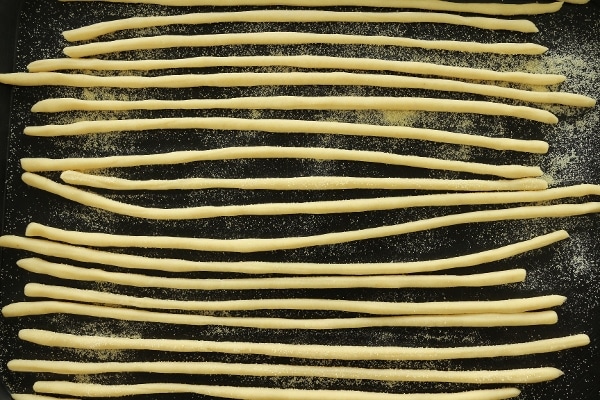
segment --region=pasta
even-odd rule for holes
[[[160,220],[178,220],[208,218],[224,216],[257,215],[322,214],[360,212],[418,207],[427,207],[484,204],[505,204],[512,203],[546,201],[569,197],[582,197],[588,195],[600,195],[600,187],[593,185],[583,185],[534,191],[454,193],[357,199],[288,203],[273,203],[238,205],[185,207],[181,208],[160,208],[139,206],[115,200],[70,186],[61,184],[39,175],[26,172],[22,176],[23,181],[28,185],[57,195],[77,203],[123,215]],[[35,160],[23,164],[33,167]]]
[[[137,308],[171,310],[200,311],[264,310],[323,310],[386,315],[451,314],[504,313],[518,313],[549,308],[562,305],[566,299],[562,296],[552,295],[527,298],[493,301],[463,301],[453,302],[405,303],[370,301],[354,301],[308,298],[309,299],[291,298],[243,300],[217,301],[182,301],[166,299],[143,298],[112,293],[56,286],[28,283],[25,287],[25,296],[86,303],[97,303]]]
[[[7,364],[10,370],[20,372],[45,372],[59,374],[96,374],[116,372],[145,372],[166,374],[171,373],[197,375],[285,376],[320,377],[342,379],[365,379],[387,381],[444,382],[461,383],[490,384],[499,383],[537,383],[553,380],[563,375],[561,371],[555,368],[534,368],[507,370],[459,371],[415,370],[312,366],[307,366],[272,364],[250,364],[207,362],[132,362],[92,363],[37,360],[12,360]]]
[[[46,72],[60,70],[142,70],[185,68],[203,68],[228,66],[235,67],[259,67],[282,66],[312,69],[338,69],[397,72],[418,75],[427,75],[472,80],[500,81],[532,85],[553,85],[561,83],[567,78],[563,75],[519,72],[521,71],[499,71],[412,61],[402,61],[379,59],[356,58],[310,55],[296,56],[249,56],[197,57],[178,59],[113,60],[97,59],[77,59],[69,58],[37,60],[28,65],[29,72]]]
[[[437,23],[467,26],[493,30],[511,30],[530,33],[539,31],[531,21],[523,20],[513,20],[483,17],[465,17],[452,14],[423,12],[380,13],[366,12],[342,12],[318,10],[252,10],[250,11],[197,13],[178,15],[143,17],[138,17],[102,22],[63,32],[64,38],[69,41],[78,41],[94,39],[100,36],[123,30],[138,29],[169,25],[188,25],[239,22],[293,22],[297,23],[310,22],[323,22],[416,23]]]
[[[41,381],[34,384],[34,390],[40,392],[75,396],[98,397],[118,397],[130,395],[170,393],[191,393],[202,394],[215,397],[234,398],[252,400],[275,399],[285,398],[291,400],[319,400],[343,398],[349,400],[480,400],[493,400],[504,399],[518,396],[520,392],[518,389],[506,388],[500,389],[478,390],[469,392],[426,394],[399,394],[341,390],[318,390],[244,387],[195,385],[168,383],[151,383],[132,385],[116,385],[108,386],[96,384],[77,383],[57,381]]]
[[[160,323],[180,325],[200,326],[211,325],[268,329],[328,330],[337,329],[354,329],[372,327],[408,327],[412,326],[429,327],[486,327],[546,325],[555,324],[558,319],[555,311],[537,311],[507,314],[491,313],[448,315],[430,315],[392,316],[310,319],[299,319],[268,317],[222,317],[209,315],[187,314],[156,312],[125,308],[120,308],[56,301],[37,301],[31,302],[12,303],[2,308],[3,317],[9,318],[38,315],[55,314],[65,314],[130,321]]]
[[[33,272],[73,280],[108,282],[136,287],[153,287],[192,290],[240,290],[281,289],[338,289],[361,288],[436,288],[493,286],[520,282],[524,281],[526,274],[525,270],[518,269],[479,274],[463,275],[443,275],[439,276],[421,275],[348,276],[285,277],[267,278],[207,279],[179,278],[170,278],[128,273],[109,272],[97,269],[83,268],[62,264],[58,264],[36,259],[26,259],[18,261],[18,265],[23,269]]]
[[[48,239],[81,245],[96,246],[156,248],[167,248],[206,251],[252,252],[288,249],[336,244],[405,234],[461,224],[537,218],[555,218],[600,212],[600,203],[591,202],[580,204],[563,204],[544,206],[527,206],[494,210],[477,211],[455,214],[392,225],[358,230],[299,237],[232,239],[223,239],[157,236],[132,236],[68,231],[44,226],[36,223],[29,224],[26,231],[26,236],[40,236]]]
[[[33,329],[21,329],[18,335],[22,340],[44,346],[99,350],[148,350],[168,352],[215,352],[229,354],[258,354],[276,357],[315,359],[366,360],[386,360],[390,361],[409,360],[431,360],[512,357],[555,352],[588,345],[591,339],[584,334],[532,341],[493,345],[465,347],[439,347],[435,348],[421,347],[371,346],[350,346],[338,345],[266,343],[162,339],[151,339],[95,336],[84,336]]]
[[[224,130],[249,130],[264,131],[274,133],[299,133],[389,137],[400,139],[411,139],[483,147],[498,150],[507,150],[536,153],[546,153],[548,149],[548,143],[541,141],[490,137],[429,129],[399,126],[387,126],[324,121],[312,121],[277,119],[253,119],[210,117],[185,117],[182,118],[132,119],[89,121],[82,121],[69,124],[57,125],[29,126],[24,129],[24,134],[32,136],[54,136],[77,135],[123,131],[131,131],[169,129],[201,129]]]
[[[506,178],[519,178],[541,176],[543,173],[539,167],[530,167],[518,165],[496,165],[405,155],[374,151],[365,151],[330,148],[300,147],[249,146],[245,147],[234,147],[196,151],[191,150],[149,155],[114,156],[101,158],[82,158],[69,160],[67,169],[63,167],[55,170],[75,169],[79,170],[150,165],[165,165],[180,164],[201,161],[242,159],[251,158],[300,158],[328,160],[353,161],[394,165],[400,165],[418,168],[437,169],[488,175],[494,175]]]
[[[423,40],[400,37],[313,33],[299,32],[247,32],[243,33],[209,34],[203,35],[172,35],[152,36],[84,44],[64,47],[64,54],[69,57],[80,58],[118,52],[181,47],[205,47],[247,45],[289,45],[312,44],[356,45],[414,47],[427,49],[479,53],[510,54],[537,55],[545,53],[548,49],[543,46],[532,43],[489,43],[467,42],[444,40]]]
[[[337,86],[365,86],[391,88],[416,89],[474,94],[538,103],[556,104],[579,107],[592,107],[596,104],[595,100],[587,96],[572,93],[532,91],[503,87],[495,85],[464,82],[447,79],[375,74],[342,72],[248,72],[201,74],[167,75],[153,77],[141,76],[99,76],[79,74],[64,74],[52,72],[33,73],[16,77],[15,82],[27,82],[27,77],[41,85],[46,84],[85,87],[117,87],[136,88],[149,87],[172,88],[205,87],[275,86],[295,86],[314,85]],[[33,111],[45,111],[44,102],[32,107]]]
[[[278,5],[309,7],[352,6],[398,8],[409,8],[436,11],[447,11],[497,15],[518,15],[551,13],[559,11],[562,6],[562,2],[541,3],[533,2],[524,4],[478,3],[461,4],[456,2],[433,0],[372,0],[367,3],[360,0],[221,0],[219,6],[255,6]],[[111,2],[128,3],[145,3],[172,6],[211,6],[215,5],[209,0],[102,0]],[[63,1],[97,1],[95,0],[59,0]],[[566,2],[581,2],[586,0],[570,0]]]
[[[449,191],[467,191],[471,192],[488,191],[519,190],[542,190],[547,189],[547,181],[540,178],[526,178],[507,180],[409,178],[382,178],[331,176],[316,176],[281,178],[181,178],[173,180],[131,180],[120,178],[88,174],[75,171],[65,171],[61,174],[61,178],[64,182],[75,185],[115,190],[193,190],[213,188],[222,188],[252,190],[332,190],[355,189],[383,189],[398,190],[407,189]]]
[[[249,97],[218,99],[158,100],[125,101],[113,100],[84,100],[68,98],[59,98],[43,100],[35,104],[32,108],[32,112],[93,111],[121,111],[144,110],[187,109],[238,109],[317,110],[374,110],[421,111],[451,113],[467,113],[518,118],[530,120],[548,124],[557,124],[558,118],[549,111],[526,106],[517,106],[494,102],[414,97],[381,97],[335,96],[316,97],[302,96],[265,96],[263,97]],[[52,84],[60,84],[60,80],[51,80]]]

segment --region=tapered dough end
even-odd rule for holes
[[[32,394],[11,394],[12,399],[15,400],[60,400],[59,398],[40,395]],[[77,399],[69,399],[72,400],[79,400]]]

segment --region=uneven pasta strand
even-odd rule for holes
[[[526,342],[468,347],[436,347],[356,346],[312,344],[294,344],[187,340],[175,339],[150,339],[117,337],[85,336],[34,329],[24,329],[19,332],[19,339],[44,346],[99,350],[150,350],[168,352],[214,352],[230,354],[258,354],[276,357],[315,359],[366,360],[431,360],[512,357],[555,352],[588,345],[591,339],[584,334]]]
[[[250,10],[252,11],[196,13],[178,15],[137,17],[102,22],[63,32],[64,38],[69,41],[78,41],[94,39],[100,36],[124,30],[149,28],[158,26],[175,25],[193,25],[219,23],[244,22],[293,22],[297,23],[314,22],[349,22],[372,23],[437,23],[467,26],[493,30],[509,30],[532,33],[538,31],[536,27],[531,21],[503,19],[483,17],[466,17],[452,14],[424,12],[396,12],[392,13],[354,12],[342,12],[318,10]]]
[[[264,67],[281,66],[311,69],[338,69],[377,71],[388,71],[419,75],[425,75],[474,80],[500,81],[532,85],[553,85],[561,83],[566,80],[565,75],[533,73],[517,71],[499,71],[466,67],[461,67],[423,62],[360,58],[353,58],[329,56],[304,55],[300,56],[233,56],[213,57],[209,56],[178,59],[115,60],[95,59],[77,59],[67,58],[38,60],[28,64],[28,71],[33,72],[46,72],[60,70],[142,70],[184,68],[237,67]]]
[[[537,383],[552,380],[564,375],[559,369],[547,367],[508,370],[452,371],[390,369],[342,367],[308,366],[273,364],[251,364],[208,362],[128,362],[91,363],[77,362],[37,360],[12,360],[7,364],[10,370],[20,372],[45,372],[59,374],[88,374],[144,372],[164,374],[171,373],[197,375],[228,375],[281,377],[282,376],[334,378],[339,379],[366,379],[384,381],[442,382],[483,384],[506,383]]]

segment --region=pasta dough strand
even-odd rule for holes
[[[342,12],[318,10],[250,10],[252,11],[230,12],[194,13],[178,15],[139,17],[120,19],[92,24],[63,32],[64,38],[70,42],[94,39],[100,36],[124,30],[150,28],[159,26],[176,25],[194,25],[220,23],[245,22],[271,22],[275,23],[288,22],[302,23],[309,22],[348,22],[371,23],[437,23],[467,26],[492,30],[508,30],[531,33],[539,31],[531,21],[523,20],[516,20],[482,17],[468,17],[444,13],[418,12],[395,12],[391,13],[357,12]]]
[[[456,2],[433,0],[373,0],[366,2],[359,0],[221,0],[217,5],[222,6],[253,6],[282,5],[300,7],[315,7],[348,6],[397,8],[420,9],[424,10],[461,12],[494,15],[518,15],[551,13],[559,11],[562,6],[562,2],[541,3],[531,2],[524,4],[480,3],[473,3],[463,4]],[[102,0],[111,2],[126,3],[137,3],[156,4],[170,6],[215,6],[214,2],[207,0]],[[63,1],[97,1],[95,0],[59,0]]]
[[[64,52],[68,57],[79,58],[119,52],[184,47],[205,47],[251,45],[293,45],[312,44],[349,45],[391,46],[421,48],[432,50],[442,50],[475,53],[538,55],[545,53],[549,48],[533,43],[491,43],[465,42],[449,40],[422,40],[402,37],[315,33],[299,32],[246,32],[244,33],[232,33],[197,35],[167,35],[142,37],[84,44],[64,47]]]
[[[453,214],[392,225],[299,237],[228,239],[157,236],[143,236],[121,235],[87,232],[74,232],[45,226],[35,223],[28,224],[26,236],[39,236],[49,239],[73,244],[91,246],[158,248],[183,249],[201,251],[223,251],[245,253],[329,245],[393,236],[471,223],[542,218],[557,218],[597,213],[600,212],[600,202],[591,202],[580,204],[563,204],[544,206],[527,206],[494,210],[487,210]]]
[[[290,133],[323,134],[386,137],[401,139],[411,139],[483,147],[498,150],[507,150],[536,153],[546,153],[548,149],[548,143],[542,141],[492,137],[413,127],[360,124],[326,121],[312,121],[277,119],[252,119],[217,117],[183,117],[181,118],[133,119],[114,120],[82,121],[69,124],[36,126],[29,126],[24,129],[25,135],[38,136],[59,136],[78,135],[124,131],[162,130],[171,129],[194,129],[263,131],[273,133]]]
[[[28,271],[71,280],[108,282],[136,287],[153,287],[188,290],[229,290],[294,289],[338,289],[361,288],[434,288],[494,286],[503,284],[518,283],[524,281],[526,274],[525,270],[518,269],[479,274],[465,275],[442,275],[438,276],[424,275],[347,276],[286,277],[266,278],[210,279],[176,278],[170,278],[128,273],[109,272],[97,269],[84,268],[61,264],[51,263],[37,259],[26,259],[17,261],[19,266]]]
[[[407,166],[417,168],[436,169],[513,178],[536,177],[544,174],[539,167],[531,167],[519,165],[498,165],[405,155],[400,155],[386,152],[314,147],[248,146],[246,147],[233,147],[195,151],[191,150],[166,153],[95,158],[75,158],[64,160],[64,164],[55,170],[63,170],[70,169],[81,170],[152,165],[166,165],[181,164],[201,161],[280,158],[299,158],[323,160],[349,161]]]
[[[28,64],[28,71],[37,73],[64,70],[142,70],[188,68],[237,67],[264,67],[281,66],[311,69],[336,69],[379,71],[387,71],[418,75],[425,75],[474,80],[501,81],[531,85],[555,85],[565,81],[565,75],[532,73],[517,71],[499,71],[466,67],[461,67],[423,62],[403,61],[379,59],[308,55],[299,56],[230,56],[214,57],[208,56],[176,59],[116,60],[94,59],[77,59],[67,58],[38,60]]]
[[[195,326],[204,326],[209,325],[266,329],[334,330],[339,329],[357,329],[371,327],[410,327],[414,326],[431,327],[485,327],[551,325],[556,323],[558,319],[555,311],[536,311],[523,313],[503,314],[494,313],[454,315],[431,315],[360,317],[349,318],[299,319],[268,317],[222,317],[207,315],[187,314],[156,312],[124,308],[120,308],[56,301],[37,301],[33,302],[12,303],[2,308],[2,315],[7,318],[53,314],[66,314],[119,320]]]
[[[197,375],[225,375],[281,377],[285,376],[302,377],[314,377],[344,379],[366,379],[384,381],[440,382],[486,384],[503,383],[537,383],[553,380],[563,375],[559,369],[547,367],[508,370],[456,371],[417,370],[342,367],[308,366],[273,364],[252,364],[209,362],[114,362],[94,363],[40,360],[24,360],[19,359],[9,361],[8,368],[13,371],[20,372],[45,372],[59,374],[78,375],[89,374],[145,372],[163,374],[171,373]]]
[[[448,314],[507,313],[518,313],[544,309],[562,305],[566,299],[562,296],[554,295],[495,301],[470,301],[418,303],[410,302],[353,301],[310,298],[291,298],[215,301],[184,301],[130,296],[113,293],[79,289],[67,287],[28,283],[24,290],[26,296],[66,301],[86,303],[100,303],[106,305],[126,306],[134,308],[195,311],[285,310],[322,310],[385,315],[420,315],[431,314],[444,315]]]
[[[302,96],[274,96],[272,97],[248,97],[217,99],[165,100],[148,100],[130,101],[108,100],[84,100],[69,98],[56,98],[43,100],[35,104],[31,111],[38,112],[91,111],[113,111],[187,109],[195,110],[202,109],[265,109],[288,110],[369,110],[420,111],[450,113],[465,113],[519,118],[549,124],[558,124],[558,118],[549,111],[526,106],[520,106],[484,101],[463,100],[416,97],[381,97],[335,96],[316,97]],[[53,84],[58,84],[59,80],[53,80]]]
[[[587,96],[567,92],[533,91],[499,86],[495,85],[466,82],[447,79],[392,75],[343,72],[245,72],[228,73],[145,76],[99,76],[83,74],[68,74],[53,72],[42,72],[38,73],[18,73],[0,78],[8,83],[14,83],[84,87],[153,88],[228,87],[285,86],[360,86],[438,91],[474,94],[537,103],[556,104],[579,107],[592,107],[596,104],[595,100]],[[65,111],[53,108],[54,100],[44,100],[33,106],[32,112]]]
[[[229,354],[259,354],[267,356],[312,359],[371,360],[399,361],[404,360],[433,360],[508,357],[550,353],[588,345],[591,339],[584,334],[525,342],[493,345],[462,347],[407,347],[385,346],[360,346],[304,344],[265,343],[243,342],[209,341],[170,339],[150,339],[117,337],[85,336],[34,329],[24,329],[19,332],[19,339],[39,345],[46,346],[96,350],[148,350],[168,352],[215,352]]]

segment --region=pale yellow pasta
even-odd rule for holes
[[[230,66],[235,67],[265,67],[280,66],[313,69],[338,69],[398,72],[408,74],[437,76],[473,80],[501,81],[531,85],[553,85],[561,83],[566,79],[564,75],[520,72],[522,71],[499,71],[466,67],[461,67],[424,62],[361,58],[308,55],[295,56],[233,56],[213,57],[209,56],[178,59],[115,60],[98,59],[94,58],[78,59],[67,58],[38,60],[28,64],[28,71],[33,72],[45,72],[63,70],[144,70],[182,68],[204,68]]]
[[[310,7],[350,6],[418,9],[436,11],[447,11],[497,15],[518,15],[551,13],[559,11],[562,6],[562,2],[541,3],[533,2],[522,4],[485,3],[472,3],[462,4],[458,2],[454,2],[435,0],[371,0],[367,2],[360,0],[221,0],[217,5],[224,6],[257,6],[280,5]],[[169,6],[216,6],[212,0],[102,0],[111,2],[128,3],[138,3],[157,4]],[[97,1],[95,0],[59,0],[63,1]],[[568,0],[572,2],[580,2],[586,0]]]
[[[138,308],[151,309],[197,311],[272,310],[324,310],[385,315],[466,314],[489,313],[518,313],[544,309],[562,305],[566,299],[564,296],[553,295],[505,300],[488,301],[429,302],[425,303],[405,302],[357,301],[337,300],[313,298],[291,298],[213,301],[184,301],[143,297],[137,297],[106,292],[79,289],[67,287],[28,283],[25,287],[24,292],[26,296],[84,303],[97,303]]]
[[[226,375],[279,377],[283,376],[332,378],[341,379],[366,379],[382,381],[442,382],[483,384],[512,383],[536,383],[554,380],[564,374],[556,368],[547,367],[504,370],[456,371],[389,369],[346,367],[310,366],[274,364],[252,364],[209,362],[113,362],[95,363],[18,359],[9,361],[7,366],[11,371],[64,374],[72,375],[114,373],[130,373],[139,372],[165,374],[171,373],[195,375]]]
[[[478,390],[467,392],[426,394],[404,394],[382,393],[342,390],[319,390],[249,387],[214,386],[168,383],[151,383],[132,385],[116,385],[108,386],[97,384],[56,381],[39,381],[34,384],[34,390],[38,392],[89,397],[119,397],[133,395],[171,393],[193,393],[217,397],[252,400],[274,400],[278,399],[295,400],[317,400],[338,399],[342,398],[346,400],[498,400],[519,396],[520,392],[518,389],[510,388]]]
[[[479,253],[438,260],[406,262],[374,263],[338,264],[283,262],[218,262],[157,258],[115,253],[38,239],[7,235],[0,237],[0,246],[10,248],[25,250],[48,256],[64,258],[72,260],[118,266],[124,268],[158,270],[173,272],[209,271],[216,272],[235,272],[252,274],[273,273],[303,275],[319,274],[344,275],[371,275],[408,273],[432,271],[470,266],[497,260],[550,244],[568,237],[565,231],[558,231],[549,235],[545,235],[535,239]]]
[[[383,316],[371,317],[292,319],[291,318],[261,317],[223,317],[208,315],[188,314],[157,312],[125,308],[120,308],[56,301],[37,301],[29,302],[13,303],[2,307],[2,315],[7,318],[54,314],[64,314],[129,321],[133,321],[194,326],[204,326],[208,325],[270,329],[332,330],[339,329],[357,329],[371,327],[487,327],[549,325],[554,324],[559,320],[555,311],[537,311],[507,314],[493,313],[442,315]]]
[[[323,160],[350,161],[407,166],[417,168],[436,169],[513,178],[535,177],[543,175],[541,168],[518,165],[496,165],[463,161],[447,160],[437,158],[395,154],[386,152],[314,147],[252,146],[193,151],[189,150],[158,154],[149,154],[122,156],[113,156],[98,158],[75,158],[63,160],[63,165],[57,160],[58,168],[53,170],[64,170],[69,169],[82,170],[149,165],[165,165],[180,164],[201,161],[276,158],[301,158]],[[24,163],[32,165],[32,158]]]
[[[183,207],[184,208],[162,208],[138,206],[114,200],[98,194],[82,190],[72,186],[61,184],[39,175],[27,172],[22,175],[22,180],[28,185],[54,194],[78,203],[118,214],[157,220],[178,220],[208,218],[224,216],[257,215],[322,214],[360,212],[418,207],[452,206],[461,205],[522,203],[554,200],[569,197],[581,197],[589,195],[600,195],[600,185],[578,185],[567,187],[533,191],[449,193],[408,196],[402,196],[324,201],[281,203],[262,203],[239,205]],[[52,170],[60,160],[41,160],[30,159],[21,161],[24,169],[48,168]]]
[[[220,12],[196,13],[162,16],[136,17],[102,22],[63,32],[64,38],[69,41],[78,41],[94,39],[100,36],[124,30],[139,29],[170,25],[190,25],[237,22],[273,22],[277,23],[286,22],[302,23],[307,22],[348,22],[371,23],[436,23],[458,25],[494,30],[508,30],[524,32],[538,32],[537,27],[531,21],[523,20],[516,20],[482,17],[469,17],[443,13],[421,12],[395,12],[391,13],[383,12],[343,12],[320,10],[256,10],[236,12]]]
[[[120,100],[85,100],[69,98],[56,98],[43,100],[35,104],[31,111],[38,112],[91,111],[121,111],[144,110],[187,109],[266,109],[289,110],[359,110],[420,111],[450,113],[465,113],[520,118],[550,124],[557,124],[558,118],[549,111],[526,106],[518,106],[494,102],[415,97],[371,97],[349,96],[325,96],[321,97],[299,96],[272,96],[219,99],[159,100],[124,101]],[[52,80],[56,85],[60,81]]]
[[[24,329],[19,331],[19,339],[44,346],[98,350],[148,350],[168,352],[215,352],[229,354],[258,354],[276,357],[315,359],[370,360],[426,360],[467,359],[522,356],[526,355],[550,353],[588,345],[591,339],[584,334],[525,342],[479,346],[427,347],[364,346],[268,343],[213,341],[170,339],[153,339],[97,336],[85,336],[34,329]]]
[[[480,274],[462,275],[395,275],[373,276],[328,276],[255,278],[215,279],[171,278],[128,273],[110,272],[98,269],[84,268],[63,264],[58,264],[36,259],[24,259],[17,262],[20,267],[28,271],[73,280],[106,282],[137,287],[153,287],[188,290],[234,290],[287,289],[339,289],[362,288],[433,288],[493,286],[505,284],[524,282],[526,275],[525,269],[517,269]]]
[[[545,53],[549,48],[533,43],[491,43],[465,42],[449,40],[424,40],[401,37],[314,33],[298,32],[248,32],[244,33],[232,33],[197,35],[171,35],[151,36],[91,43],[64,47],[65,55],[75,58],[87,57],[117,52],[184,47],[204,47],[250,45],[286,45],[315,44],[392,46],[420,48],[434,50],[442,50],[477,53],[539,55]]]
[[[25,135],[38,136],[62,136],[127,131],[175,129],[246,130],[263,131],[273,133],[300,133],[387,137],[399,139],[411,139],[483,147],[498,150],[507,150],[536,153],[546,153],[549,147],[547,142],[534,140],[523,140],[500,137],[492,137],[421,128],[401,126],[389,126],[347,123],[330,121],[312,121],[277,119],[253,119],[214,117],[187,117],[182,118],[134,119],[113,120],[83,121],[60,125],[29,126],[24,129]]]
[[[140,236],[68,231],[50,227],[35,223],[28,224],[26,236],[39,236],[49,239],[73,244],[91,246],[158,248],[183,249],[201,251],[224,251],[240,253],[279,250],[328,245],[399,235],[470,223],[543,218],[559,218],[596,213],[600,212],[600,202],[590,202],[581,204],[563,204],[543,206],[528,206],[491,210],[487,210],[453,214],[392,225],[307,236],[270,238],[221,239],[165,236]]]
[[[202,74],[166,75],[153,77],[141,76],[100,76],[80,74],[65,74],[53,72],[43,72],[32,74],[24,73],[16,78],[15,82],[26,82],[27,77],[41,85],[58,85],[84,87],[120,87],[133,88],[154,87],[167,88],[269,86],[361,86],[427,90],[473,94],[538,103],[556,104],[579,107],[593,107],[596,102],[590,97],[573,93],[546,91],[534,91],[446,79],[379,74],[340,72],[249,72]],[[44,111],[44,101],[33,107],[32,111]],[[10,75],[6,81],[10,82]]]

